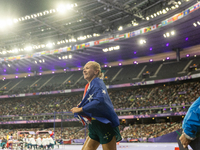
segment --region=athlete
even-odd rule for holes
[[[78,106],[71,109],[72,113],[74,113],[75,117],[82,121],[83,125],[89,123],[89,135],[86,140],[82,148],[82,150],[96,150],[101,143],[102,145],[103,150],[116,150],[116,142],[120,141],[121,140],[121,136],[118,128],[119,124],[119,120],[118,117],[115,112],[114,109],[113,105],[110,99],[105,85],[102,79],[103,77],[99,63],[93,61],[89,61],[84,67],[83,70],[84,80],[85,78],[88,82],[88,83],[85,87],[84,96],[83,94],[83,99],[78,105]]]
[[[187,148],[189,144],[191,146],[193,150],[199,150],[200,144],[200,111],[200,96],[190,107],[183,121],[183,126],[182,124],[183,131],[181,137],[179,138],[181,145],[182,143],[183,148]],[[180,148],[180,145],[179,146]]]

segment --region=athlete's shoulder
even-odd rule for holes
[[[91,86],[96,87],[104,87],[105,85],[102,79],[101,79],[97,77],[98,78],[94,78],[91,83]]]

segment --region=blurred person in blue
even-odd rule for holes
[[[113,105],[110,99],[108,94],[107,89],[102,79],[103,79],[103,74],[101,70],[100,64],[94,61],[90,61],[88,62],[87,62],[83,69],[83,71],[84,79],[88,81],[88,83],[85,87],[84,93],[82,101],[78,104],[78,106],[71,109],[72,113],[74,113],[74,116],[78,119],[83,123],[83,125],[89,124],[89,135],[86,140],[82,148],[82,150],[96,150],[101,143],[102,145],[103,150],[116,150],[116,142],[120,141],[121,137],[118,126],[119,126],[119,121],[118,117],[115,112],[114,109]]]
[[[179,139],[182,146],[179,145],[179,147],[184,147],[182,148],[186,150],[189,144],[193,149],[194,150],[199,150],[200,148],[200,96],[190,107],[183,121],[183,125],[182,126],[183,130],[181,135]]]

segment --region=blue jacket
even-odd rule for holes
[[[189,137],[194,138],[195,138],[198,131],[199,133],[200,129],[200,96],[190,107],[183,121],[183,123],[182,127],[186,135],[187,134]]]
[[[94,118],[99,121],[106,124],[110,123],[112,127],[116,127],[119,126],[119,120],[117,114],[115,113],[113,105],[110,99],[105,85],[102,79],[96,78],[90,82],[90,86],[89,86],[84,98],[79,106],[80,107],[82,107],[83,111],[83,112],[76,114],[75,112],[75,117],[80,119],[83,116],[91,117]]]

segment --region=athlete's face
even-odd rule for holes
[[[97,76],[98,72],[97,70],[94,70],[94,68],[91,63],[88,63],[84,66],[83,71],[84,79],[88,81],[89,82],[90,82]]]

